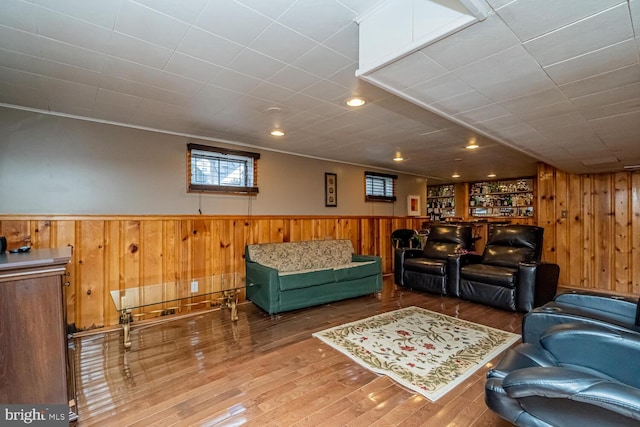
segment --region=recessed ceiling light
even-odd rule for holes
[[[351,107],[359,107],[365,104],[366,102],[363,98],[355,97],[354,97],[346,100],[346,104]]]
[[[396,152],[394,157],[393,160],[394,161],[399,162],[405,160],[400,152]]]
[[[491,173],[487,175],[487,177],[492,178],[496,177],[496,174],[495,173]]]
[[[286,134],[280,129],[274,129],[270,131],[270,134],[273,136],[283,136]]]
[[[460,178],[460,174],[456,173],[455,172],[452,176],[452,178]]]
[[[464,148],[469,149],[475,149],[479,148],[479,145],[477,143],[473,142],[470,143]]]

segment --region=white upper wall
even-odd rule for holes
[[[214,146],[226,146],[219,143],[154,132],[4,108],[0,108],[0,214],[104,214],[145,215],[198,214],[199,208],[206,215],[348,215],[403,216],[407,215],[407,195],[419,195],[421,199],[421,214],[425,215],[426,180],[419,177],[399,174],[396,203],[364,202],[364,171],[375,169],[284,154],[239,146],[231,147],[261,153],[259,164],[259,193],[256,197],[187,193],[186,144],[192,142]],[[324,207],[324,172],[336,172],[338,180],[338,207]]]

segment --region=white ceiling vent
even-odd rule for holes
[[[485,19],[491,9],[484,0],[389,0],[358,19],[359,27],[359,68],[356,75],[365,75],[402,57],[439,40],[474,23]]]

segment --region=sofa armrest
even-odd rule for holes
[[[353,254],[352,257],[352,261],[355,262],[360,262],[375,261],[381,263],[381,257],[373,255],[367,255]]]
[[[504,379],[502,385],[509,396],[517,399],[535,396],[551,398],[567,399],[595,406],[640,421],[640,390],[631,386],[586,373],[570,369],[557,367],[534,367],[517,370],[507,375]]]
[[[516,296],[516,308],[520,311],[525,312],[529,312],[535,307],[542,305],[552,300],[556,293],[559,275],[559,266],[556,264],[541,262],[535,262],[531,263],[520,263],[518,269]]]
[[[634,324],[637,312],[638,302],[638,298],[629,298],[596,293],[596,292],[573,291],[557,295],[554,299],[555,303],[566,305],[585,310],[587,312],[613,313],[616,317],[621,317],[628,320],[628,324]]]
[[[404,267],[404,263],[405,259],[414,258],[420,257],[423,253],[421,249],[397,248],[394,252],[394,283],[400,285],[404,285],[403,279]]]
[[[251,300],[270,314],[272,314],[278,311],[279,276],[277,270],[251,261],[246,261],[246,278],[247,298]]]
[[[466,255],[456,254],[449,254],[447,257],[447,294],[458,297],[460,296],[460,271],[463,264],[463,260]]]

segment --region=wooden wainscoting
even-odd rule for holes
[[[0,217],[0,234],[7,237],[9,249],[28,244],[35,248],[73,246],[73,257],[68,269],[70,286],[66,289],[67,319],[79,329],[89,329],[118,324],[118,316],[110,296],[110,291],[151,284],[188,280],[220,273],[240,272],[244,275],[244,248],[246,244],[257,243],[328,239],[351,239],[356,253],[382,256],[383,273],[393,272],[393,250],[390,239],[391,231],[400,228],[419,228],[423,219],[410,217],[312,217],[264,216],[260,217],[224,216],[54,216],[44,217],[5,215]]]
[[[560,284],[573,287],[599,289],[624,294],[640,294],[640,171],[618,173],[577,175],[564,172],[544,164],[538,164],[538,223],[545,228],[544,245],[544,260],[558,263],[560,267]]]

